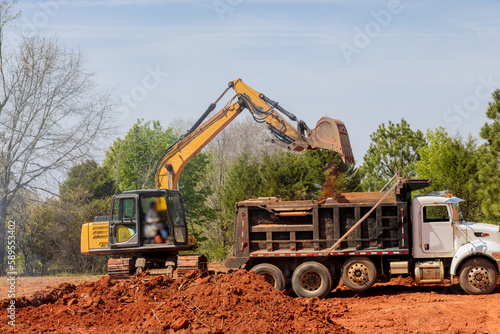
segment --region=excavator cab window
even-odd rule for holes
[[[173,229],[175,242],[178,243],[185,244],[187,241],[187,229],[182,199],[180,193],[176,192],[169,192],[167,199],[167,203],[169,210],[170,221],[172,222],[172,227]]]
[[[110,241],[111,247],[121,247],[138,245],[137,224],[137,216],[138,212],[137,207],[137,197],[126,196],[116,196],[113,201],[112,208],[112,215],[110,223]]]

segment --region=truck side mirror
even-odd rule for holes
[[[453,212],[453,218],[452,222],[456,224],[458,224],[460,221],[460,214],[459,207],[458,205],[454,205],[452,206]]]

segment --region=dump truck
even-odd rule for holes
[[[324,200],[286,201],[271,197],[246,200],[236,204],[233,255],[225,260],[225,266],[229,268],[246,268],[264,276],[266,280],[280,290],[290,286],[297,295],[303,297],[323,297],[335,289],[341,279],[347,288],[359,292],[369,289],[378,280],[386,280],[395,275],[411,276],[417,284],[443,284],[448,277],[452,283],[457,278],[463,290],[470,294],[487,294],[496,287],[500,263],[500,236],[499,227],[495,225],[467,222],[459,209],[462,200],[445,191],[411,195],[416,191],[426,189],[432,180],[410,180],[397,177],[397,181],[388,192],[371,192],[341,193]]]
[[[248,110],[255,120],[267,126],[271,135],[270,141],[292,151],[322,148],[337,152],[346,163],[355,164],[346,128],[342,121],[325,117],[320,118],[315,128],[310,128],[303,121],[264,94],[256,91],[239,79],[229,82],[228,86],[216,101],[212,103],[191,128],[172,145],[168,148],[159,162],[156,174],[156,189],[146,189],[126,191],[121,194],[113,196],[109,215],[100,217],[93,222],[83,224],[81,235],[81,253],[88,255],[106,255],[114,257],[108,260],[108,272],[111,278],[127,278],[132,274],[147,271],[158,274],[182,275],[191,270],[206,271],[207,259],[203,254],[194,254],[179,256],[179,252],[196,250],[197,246],[195,237],[188,233],[188,226],[182,196],[178,189],[178,184],[182,171],[189,161],[244,110]],[[208,117],[225,94],[232,89],[237,94],[229,100],[226,105],[212,116]],[[158,236],[151,232],[154,228],[158,229]],[[295,124],[291,124],[285,117]]]

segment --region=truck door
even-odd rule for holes
[[[421,208],[422,221],[421,225],[422,231],[421,238],[421,245],[423,253],[445,253],[452,252],[454,248],[454,234],[449,206],[444,204],[442,205],[426,205]]]
[[[173,233],[174,239],[176,244],[187,244],[187,228],[184,211],[182,199],[181,195],[177,192],[169,191],[167,197],[167,204],[171,226]]]
[[[139,232],[138,203],[138,195],[130,194],[128,195],[119,195],[114,197],[111,209],[111,214],[109,228],[109,242],[111,248],[128,247],[140,246]]]

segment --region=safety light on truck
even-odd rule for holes
[[[497,258],[500,259],[500,253],[493,253],[492,255]]]

